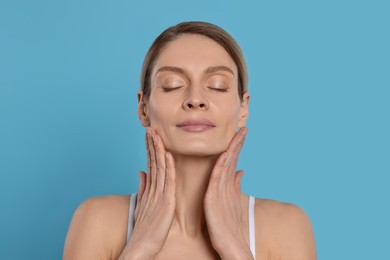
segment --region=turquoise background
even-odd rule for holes
[[[390,51],[390,5],[388,1],[329,0],[325,1],[145,1],[48,1],[0,0],[0,252],[0,259],[61,259],[64,240],[73,212],[79,204],[88,197],[112,194],[129,194],[137,191],[138,183],[137,171],[146,169],[144,133],[136,115],[140,71],[144,55],[155,37],[164,29],[181,21],[200,20],[216,23],[232,34],[242,47],[249,66],[250,116],[248,123],[249,132],[238,166],[246,171],[243,180],[243,191],[254,196],[292,202],[303,208],[311,219],[314,227],[319,259],[390,259],[389,246],[390,122]]]

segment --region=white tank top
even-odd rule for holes
[[[255,244],[255,225],[254,212],[254,208],[255,200],[253,196],[249,196],[249,209],[248,207],[249,213],[249,233],[250,245],[250,249],[254,258],[256,260],[256,256],[255,251],[256,253]],[[134,222],[134,217],[135,207],[136,203],[137,193],[133,193],[135,194],[131,194],[130,204],[129,211],[128,227],[127,238],[127,242],[130,238],[133,230]]]

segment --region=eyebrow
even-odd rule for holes
[[[165,71],[169,71],[178,73],[183,74],[185,74],[184,70],[178,67],[170,66],[164,66],[160,68],[159,68],[156,73],[157,75],[160,72]]]
[[[233,70],[228,67],[224,66],[220,65],[222,66],[214,66],[206,68],[204,71],[205,74],[209,74],[214,73],[220,71],[225,71],[231,73],[234,77],[234,73]],[[184,70],[178,67],[172,66],[164,66],[160,68],[159,68],[156,73],[157,74],[160,72],[165,71],[169,71],[182,74],[186,74]]]
[[[234,73],[233,70],[228,67],[224,66],[215,66],[213,67],[209,67],[203,71],[207,74],[212,73],[219,71],[225,71],[231,73],[234,77]]]

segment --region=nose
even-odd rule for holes
[[[200,95],[199,94],[191,93],[188,98],[183,104],[183,108],[186,110],[195,110],[199,109],[203,110],[207,110],[209,106],[207,99],[206,99]]]

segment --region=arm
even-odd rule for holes
[[[313,229],[310,221],[308,217],[304,211],[300,208],[292,204],[288,204],[286,211],[287,211],[286,219],[284,221],[285,235],[283,236],[284,240],[281,244],[284,246],[284,250],[282,252],[282,259],[299,260],[317,260],[316,253],[315,242]]]
[[[108,196],[91,198],[82,203],[77,209],[71,222],[65,244],[63,259],[118,259],[122,260],[139,259],[151,259],[161,251],[167,238],[173,220],[176,204],[175,190],[176,180],[175,166],[172,154],[166,151],[161,139],[152,128],[148,128],[146,137],[148,156],[148,173],[140,172],[140,182],[137,199],[137,207],[135,211],[135,223],[133,232],[130,241],[126,241],[126,233],[128,222],[129,198],[121,196]]]
[[[260,234],[264,234],[267,239],[267,247],[271,249],[268,252],[279,259],[298,260],[316,260],[316,252],[314,236],[312,226],[308,217],[303,210],[294,204],[278,202],[278,201],[267,200],[258,204],[256,209],[257,223],[264,221],[265,224],[261,225],[256,225],[256,233]],[[261,254],[261,252],[256,253]]]
[[[98,197],[94,197],[86,200],[80,204],[73,215],[67,235],[64,247],[63,258],[64,260],[93,259],[112,259],[112,249],[111,244],[113,231],[110,232],[110,207],[105,206],[111,198]]]

